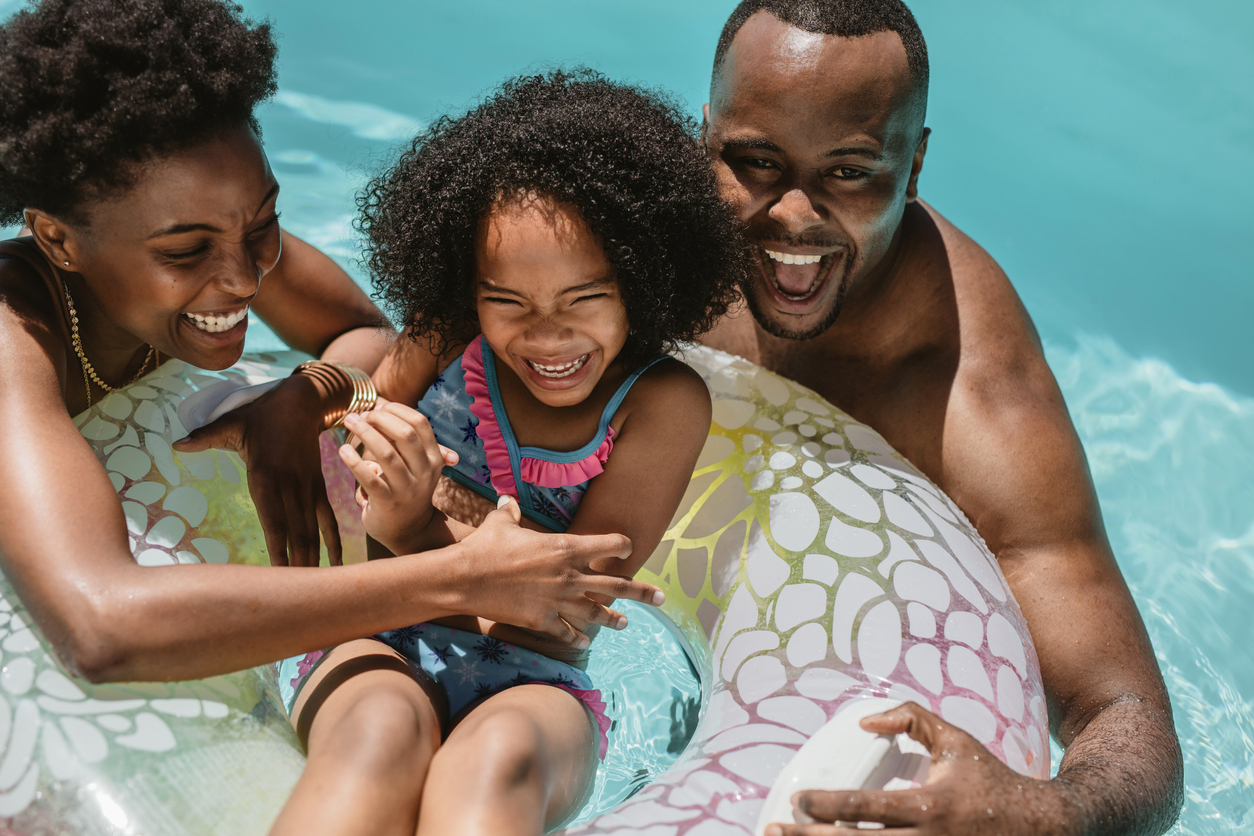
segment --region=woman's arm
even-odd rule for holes
[[[618,413],[624,417],[604,472],[593,479],[567,534],[626,534],[633,543],[633,553],[625,560],[605,560],[597,564],[598,571],[630,579],[649,558],[673,518],[709,432],[711,407],[708,390],[699,376],[686,365],[667,362],[654,367],[637,382]],[[463,629],[488,634],[574,664],[580,660],[579,654],[546,638],[534,636],[505,623],[497,623],[479,611],[477,617],[467,614],[440,622]],[[464,538],[475,529],[436,512],[423,532],[393,541],[388,547],[402,551],[438,547]],[[359,434],[371,437],[374,458],[395,453],[397,458],[417,459],[419,448],[404,454],[395,429],[388,431],[379,415],[370,414],[361,419]],[[375,475],[353,454],[354,473],[372,482]],[[611,604],[613,599],[590,596],[599,604]],[[415,414],[414,420],[427,430],[425,419]],[[404,501],[398,503],[393,515],[399,515]]]
[[[318,448],[323,415],[336,406],[346,406],[352,395],[346,386],[329,386],[320,378],[296,374],[258,400],[231,412],[174,444],[177,451],[194,452],[214,447],[236,451],[244,460],[249,472],[249,489],[260,518],[273,565],[315,566],[319,559],[319,530],[333,565],[341,562],[341,547],[338,528],[325,491]],[[393,342],[394,332],[366,294],[329,257],[285,230],[282,255],[274,269],[264,279],[251,307],[287,345],[325,360],[348,363],[373,373]]]
[[[7,430],[0,435],[0,557],[5,575],[60,658],[72,672],[92,680],[171,680],[207,677],[451,613],[482,611],[575,642],[574,625],[586,625],[588,591],[650,601],[656,589],[588,572],[588,562],[630,551],[626,538],[546,537],[520,529],[505,510],[492,515],[474,535],[455,547],[332,570],[210,565],[139,567],[132,556],[119,500],[102,467],[66,413],[61,391],[66,371],[66,350],[48,324],[53,316],[0,275],[0,426]],[[616,620],[606,609],[594,615],[600,624]]]

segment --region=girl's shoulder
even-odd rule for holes
[[[708,426],[712,407],[709,390],[701,376],[688,365],[672,357],[665,357],[655,362],[642,372],[629,391],[615,417],[615,424],[620,426],[631,416],[663,419],[685,423],[690,421]]]

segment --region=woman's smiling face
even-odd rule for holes
[[[614,272],[598,240],[575,209],[542,197],[527,196],[499,204],[481,225],[476,243],[477,271],[475,297],[482,334],[500,360],[508,366],[538,400],[552,407],[570,406],[585,401],[621,350],[629,333],[627,313]]]
[[[100,198],[87,207],[88,224],[71,230],[65,241],[73,271],[79,273],[101,311],[123,331],[167,354],[202,368],[219,369],[231,366],[242,354],[248,310],[263,277],[277,264],[282,248],[275,203],[279,189],[256,135],[243,125],[205,143],[155,159],[142,167],[135,185],[121,193]]]

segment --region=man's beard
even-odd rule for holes
[[[762,329],[773,336],[783,339],[802,341],[818,337],[832,326],[840,314],[848,287],[848,276],[843,276],[836,290],[836,297],[831,309],[819,324],[805,330],[799,330],[788,327],[777,319],[782,314],[764,309],[758,300],[757,290],[753,285],[758,281],[766,281],[765,277],[750,276],[742,288],[742,294],[755,320]]]

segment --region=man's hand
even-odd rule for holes
[[[376,408],[364,414],[346,416],[345,425],[363,445],[363,455],[346,443],[338,452],[359,483],[356,500],[362,509],[363,525],[369,535],[396,554],[418,551],[423,535],[433,516],[432,497],[444,465],[455,465],[459,459],[457,453],[439,445],[425,416],[413,408],[381,400]]]
[[[319,563],[319,530],[326,545],[330,564],[339,565],[342,559],[341,542],[337,523],[328,498],[321,469],[319,441],[323,411],[316,390],[308,381],[298,376],[286,379],[257,400],[231,411],[172,445],[178,452],[197,452],[213,448],[229,450],[241,456],[248,470],[248,488],[260,519],[272,565],[315,566]]]
[[[929,749],[932,760],[926,783],[917,789],[894,791],[806,791],[793,796],[795,817],[798,821],[813,820],[811,824],[773,824],[766,829],[767,836],[825,836],[859,833],[856,822],[874,822],[910,834],[960,834],[964,836],[1060,833],[1073,832],[1074,810],[1055,783],[1025,777],[1009,769],[974,738],[911,701],[889,711],[863,719],[860,726],[867,731],[883,734],[905,733]]]

